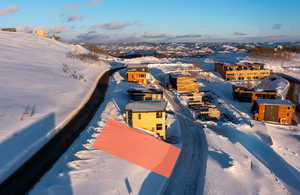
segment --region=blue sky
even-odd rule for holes
[[[51,31],[59,33],[63,36],[70,39],[78,39],[94,41],[135,40],[146,40],[150,41],[159,40],[225,40],[286,39],[292,40],[300,39],[300,27],[299,23],[300,19],[300,0],[294,0],[184,0],[154,0],[150,1],[142,0],[79,0],[75,1],[67,0],[53,0],[48,2],[32,0],[0,0],[0,26],[7,27],[15,26],[29,29],[32,28],[43,27]]]

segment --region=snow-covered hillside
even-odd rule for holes
[[[0,32],[0,87],[1,91],[0,96],[0,151],[1,155],[0,164],[0,181],[4,178],[21,163],[40,147],[43,142],[55,134],[55,128],[62,124],[72,112],[74,112],[88,95],[96,83],[98,77],[109,68],[109,64],[96,62],[91,63],[83,62],[74,58],[67,57],[67,53],[79,54],[88,52],[87,50],[77,45],[70,45],[55,41],[45,38],[23,33],[18,33]]]
[[[130,100],[127,91],[130,88],[140,86],[136,84],[124,81],[125,71],[119,71],[123,73],[116,72],[110,81],[109,87],[104,101],[99,108],[97,112],[86,129],[53,167],[30,192],[31,195],[49,194],[105,194],[109,195],[128,194],[132,191],[132,194],[139,194],[148,195],[158,194],[165,183],[167,179],[142,167],[99,150],[93,149],[93,144],[95,140],[101,133],[103,127],[109,119],[124,122],[123,111],[126,105]],[[169,136],[178,136],[180,130],[174,116],[169,115],[167,119]]]

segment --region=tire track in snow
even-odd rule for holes
[[[164,90],[166,96],[169,101],[172,105],[176,113],[176,117],[179,122],[181,129],[181,134],[182,150],[176,164],[171,176],[162,190],[161,194],[170,195],[191,195],[196,194],[198,195],[203,194],[204,188],[206,171],[206,167],[208,148],[204,131],[200,125],[192,122],[193,117],[189,110],[181,105],[180,101],[176,97],[166,90]],[[188,118],[192,120],[188,120]]]
[[[248,134],[239,129],[239,127],[232,124],[222,124],[224,125],[217,126],[209,125],[208,127],[219,135],[227,138],[233,143],[239,143],[248,151],[258,160],[283,182],[288,190],[292,194],[300,194],[300,172],[283,159],[280,155],[275,152],[270,146],[259,139],[256,136]]]

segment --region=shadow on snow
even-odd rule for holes
[[[232,127],[225,125],[220,126],[222,127],[211,127],[212,130],[218,134],[229,139],[233,143],[239,143],[242,145],[271,171],[282,181],[295,190],[300,191],[300,173],[293,167],[289,164],[271,148],[266,144],[260,140],[256,137],[240,131]]]

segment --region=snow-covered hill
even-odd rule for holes
[[[74,58],[67,57],[67,54],[73,53],[74,55],[89,52],[80,46],[66,44],[45,38],[23,33],[18,33],[0,32],[0,87],[1,91],[0,96],[0,151],[1,155],[0,162],[0,181],[21,163],[45,141],[55,134],[53,130],[66,120],[70,113],[76,111],[80,104],[92,89],[101,73],[109,68],[108,64],[100,62],[84,62]]]

